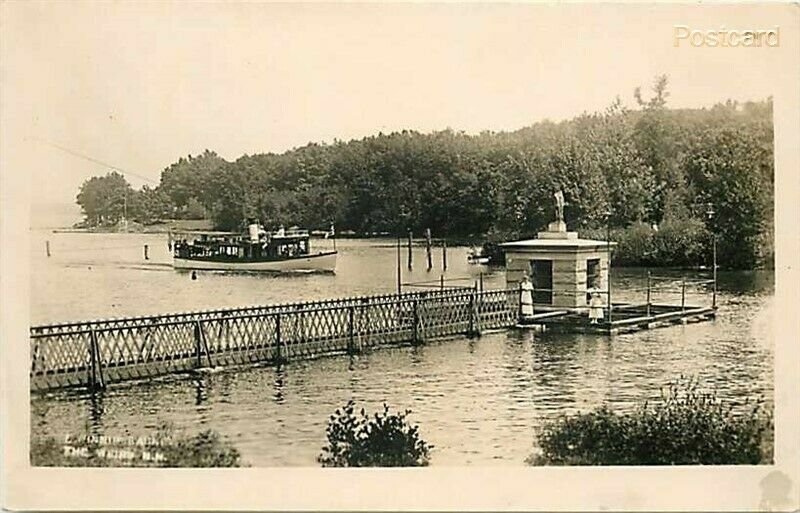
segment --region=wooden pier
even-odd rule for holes
[[[372,296],[223,310],[206,311],[37,326],[30,329],[30,386],[33,392],[75,386],[101,388],[108,384],[133,379],[148,378],[205,368],[258,363],[277,364],[294,359],[303,359],[338,353],[356,354],[367,349],[398,344],[420,344],[431,338],[459,335],[478,336],[483,330],[509,327],[517,322],[518,293],[508,290],[481,291],[476,288],[450,288],[394,295]]]
[[[649,273],[644,303],[616,303],[604,309],[603,318],[595,324],[590,322],[587,308],[565,308],[535,304],[535,314],[523,317],[521,307],[521,289],[485,290],[476,283],[474,287],[443,287],[424,291],[209,311],[203,311],[36,326],[30,329],[30,387],[34,392],[74,386],[100,388],[110,383],[161,376],[200,369],[260,363],[276,365],[293,359],[306,359],[333,354],[356,354],[373,348],[406,344],[421,344],[430,339],[457,335],[476,336],[486,330],[513,327],[535,327],[556,332],[612,334],[653,328],[661,325],[706,320],[716,316],[716,286],[711,306],[691,306],[686,301],[686,278],[680,280],[680,303],[653,303],[652,293],[676,285],[665,282],[660,288],[652,286]],[[695,280],[695,286],[706,286],[709,280]],[[558,293],[550,290],[548,297]]]

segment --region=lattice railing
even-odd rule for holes
[[[480,329],[491,329],[504,328],[513,325],[518,321],[520,296],[517,290],[507,290],[494,290],[481,292],[478,306],[480,325]]]
[[[77,385],[100,386],[116,381],[161,375],[203,367],[243,364],[262,361],[279,362],[287,359],[308,358],[339,352],[357,352],[374,347],[402,343],[419,343],[431,338],[460,334],[477,334],[483,329],[504,327],[515,323],[519,297],[512,291],[499,290],[479,292],[473,288],[447,289],[388,296],[369,296],[322,301],[120,319],[114,319],[33,327],[31,331],[31,387],[35,390]]]

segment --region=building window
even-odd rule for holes
[[[587,290],[600,289],[601,287],[600,258],[595,259],[587,259]]]

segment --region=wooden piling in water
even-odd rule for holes
[[[427,271],[431,271],[432,267],[433,267],[432,262],[432,243],[431,232],[430,228],[426,228],[425,235],[426,243],[427,265]]]
[[[48,258],[51,257],[50,245],[50,241],[48,239],[46,242],[46,255]]]
[[[148,244],[145,244],[144,247],[144,258],[145,260],[149,260],[149,248]]]
[[[685,276],[682,277],[681,290],[681,313],[685,312],[685,299],[686,283]]]
[[[408,232],[408,257],[407,266],[409,271],[413,270],[412,269],[412,232],[410,229]]]

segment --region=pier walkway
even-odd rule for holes
[[[518,293],[512,290],[480,291],[476,288],[453,287],[441,289],[391,295],[359,297],[278,305],[114,319],[37,326],[30,328],[30,386],[33,391],[48,390],[74,386],[96,388],[120,381],[153,377],[198,369],[263,362],[275,364],[294,359],[303,359],[338,353],[356,354],[366,349],[399,344],[420,344],[429,338],[459,335],[479,335],[482,330],[508,327],[517,323]]]
[[[710,306],[692,306],[686,300],[687,278],[652,287],[649,272],[644,303],[614,303],[610,311],[605,306],[601,322],[591,325],[586,308],[562,308],[535,304],[536,314],[523,317],[520,306],[521,289],[484,290],[476,283],[474,287],[446,287],[400,294],[367,296],[263,306],[35,326],[30,329],[30,387],[32,391],[43,391],[75,386],[101,388],[111,383],[211,368],[259,363],[277,364],[296,359],[306,359],[333,354],[356,354],[373,348],[406,344],[419,345],[430,339],[457,335],[478,336],[482,331],[519,326],[574,333],[614,334],[672,324],[712,319],[716,314],[716,280]],[[653,292],[679,287],[681,300],[676,305],[653,300]],[[693,280],[696,287],[707,287],[712,280]],[[544,290],[551,296],[558,292]]]

